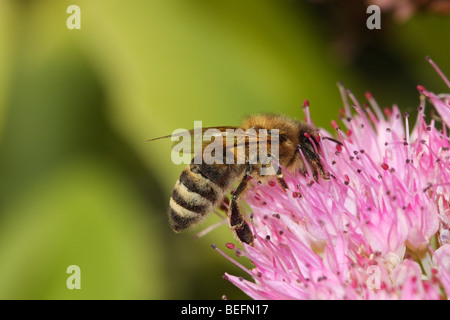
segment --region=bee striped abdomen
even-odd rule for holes
[[[198,222],[208,214],[213,211],[218,202],[223,198],[224,190],[220,187],[200,170],[199,165],[193,164],[184,169],[179,179],[175,184],[170,201],[169,215],[174,231],[180,231]]]

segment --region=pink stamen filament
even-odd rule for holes
[[[430,57],[426,57],[426,59],[432,66],[436,71],[440,77],[441,77],[448,87],[450,88],[450,82],[444,74],[440,69]]]
[[[230,257],[221,250],[215,245],[214,244],[210,246],[217,251],[224,257],[231,262],[241,269],[243,270],[251,276],[253,276],[253,275],[250,270],[249,270],[241,264],[234,259]]]

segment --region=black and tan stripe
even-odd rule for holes
[[[215,203],[219,198],[222,195],[223,191],[211,181],[203,176],[199,173],[194,172],[189,169],[191,168],[186,168],[182,173],[178,181],[187,188],[187,190],[191,192],[199,195],[213,203]]]
[[[202,174],[191,169],[193,165],[191,165],[184,170],[175,185],[170,201],[169,216],[174,230],[179,231],[185,229],[198,222],[209,213],[213,210],[219,199],[222,199],[224,191],[207,178],[205,178]]]
[[[172,193],[172,197],[173,201],[184,208],[188,209],[193,212],[203,215],[209,213],[212,209],[213,202],[199,194],[191,191],[183,184],[178,180],[176,184]]]

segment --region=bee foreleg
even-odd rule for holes
[[[277,180],[278,182],[285,192],[288,188],[287,184],[283,178],[283,174],[281,168],[279,168],[277,174]]]
[[[242,215],[242,214],[237,203],[239,196],[244,192],[248,185],[248,177],[250,176],[250,172],[247,171],[242,180],[238,186],[232,197],[227,215],[228,215],[229,223],[232,230],[233,230],[240,241],[248,244],[253,246],[254,237],[249,225]]]
[[[318,181],[319,174],[325,180],[329,180],[329,173],[326,173],[323,168],[321,164],[319,156],[311,151],[307,148],[302,147],[301,149],[305,156],[306,156],[311,160],[310,163],[312,167],[313,165],[313,177],[316,182]]]

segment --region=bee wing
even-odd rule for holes
[[[158,137],[148,140],[148,142],[164,139],[170,138],[173,142],[172,149],[176,144],[177,149],[194,154],[197,150],[202,150],[213,141],[218,137],[224,138],[228,134],[227,129],[235,130],[238,127],[230,126],[223,126],[219,127],[208,127],[196,128],[189,130],[181,129],[183,130],[176,130],[170,135]]]
[[[253,157],[257,158],[260,147],[270,151],[274,144],[279,144],[278,135],[274,140],[274,136],[270,130],[256,130],[251,128],[244,131],[242,128],[233,126],[222,126],[220,127],[213,127],[199,128],[188,130],[175,131],[170,135],[163,136],[147,140],[152,141],[169,138],[174,141],[172,149],[184,153],[196,154],[203,151],[209,146],[212,148],[223,148],[223,162],[229,164],[243,163],[250,160]],[[211,151],[209,148],[207,151]]]
[[[260,155],[269,155],[274,148],[279,148],[279,138],[278,134],[273,135],[271,130],[261,129],[258,130],[251,128],[244,131],[242,128],[237,128],[234,132],[230,132],[227,136],[227,140],[224,141],[225,156],[227,163],[243,163],[244,160],[248,163],[256,163],[260,161]],[[242,151],[245,150],[245,159]]]

